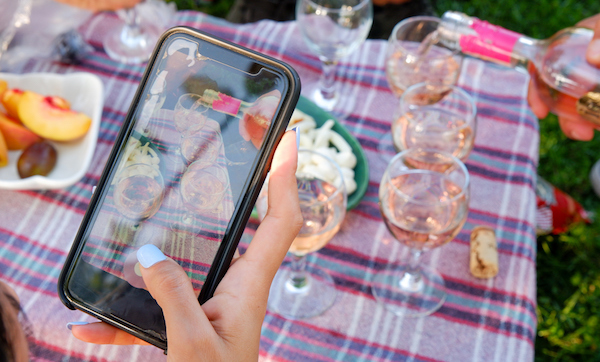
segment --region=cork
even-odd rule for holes
[[[497,243],[494,230],[488,227],[478,226],[473,229],[470,236],[470,272],[475,277],[485,279],[495,277],[499,271],[498,260]]]

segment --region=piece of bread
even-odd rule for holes
[[[498,266],[498,257],[496,237],[493,228],[478,226],[473,229],[470,236],[470,271],[473,276],[479,278],[491,278],[497,275],[499,267]]]

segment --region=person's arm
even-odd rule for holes
[[[125,8],[129,8],[134,6],[142,0],[55,0],[58,2],[77,7],[95,12],[100,11],[113,11]]]
[[[141,248],[138,257],[142,266],[142,276],[151,294],[163,310],[166,323],[168,343],[168,359],[174,361],[224,360],[231,361],[258,360],[260,333],[265,314],[269,290],[272,280],[302,224],[295,174],[297,162],[296,136],[294,131],[287,131],[274,155],[269,180],[268,210],[246,252],[234,261],[217,288],[213,297],[201,306],[196,299],[190,280],[176,261],[164,257],[158,248],[150,246]],[[121,330],[101,322],[85,325],[72,325],[72,334],[83,341],[102,344],[148,344]]]
[[[585,120],[568,120],[563,118],[559,118],[560,127],[567,137],[577,140],[588,141],[593,138],[595,128],[600,130],[600,126],[596,126]],[[586,53],[586,60],[591,64],[600,68],[600,13],[578,23],[577,26],[594,29],[594,35],[592,40],[588,46]],[[546,117],[549,111],[548,107],[543,103],[531,82],[529,83],[528,100],[534,114],[541,119]]]

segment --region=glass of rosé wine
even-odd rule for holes
[[[450,153],[464,162],[468,157],[473,147],[477,122],[477,112],[475,100],[464,90],[456,86],[448,86],[445,92],[440,93],[437,87],[424,82],[408,87],[401,97],[392,125],[392,135],[394,146],[397,152],[412,148],[429,148]]]
[[[441,93],[445,92],[447,88],[456,84],[461,71],[463,56],[459,50],[449,48],[441,42],[437,30],[441,22],[440,18],[428,16],[416,16],[405,19],[397,24],[392,31],[387,43],[387,48],[385,66],[388,85],[396,97],[400,98],[406,89],[415,84],[424,82],[435,88]],[[380,154],[389,160],[397,151],[393,148],[391,133],[386,133],[378,145]]]
[[[389,231],[395,239],[409,248],[408,260],[403,263],[393,263],[376,274],[372,283],[372,291],[375,299],[395,314],[405,316],[424,316],[435,312],[444,302],[446,298],[445,284],[442,276],[433,269],[421,264],[420,260],[423,253],[451,241],[461,230],[467,218],[470,195],[469,189],[470,177],[464,164],[457,158],[448,153],[427,149],[412,148],[401,152],[394,156],[385,171],[380,184],[379,193],[379,202],[381,214]]]
[[[311,150],[300,149],[298,155],[299,160],[310,160],[310,162],[300,162],[303,166],[297,170],[296,174],[301,213],[304,219],[304,224],[290,247],[291,261],[283,264],[276,274],[271,287],[268,303],[269,309],[291,319],[300,319],[309,318],[323,313],[334,304],[337,294],[332,277],[324,270],[316,266],[307,269],[306,255],[324,247],[338,232],[345,217],[347,202],[347,195],[340,167],[330,158]],[[268,184],[266,182],[256,203],[256,208],[261,220],[266,216],[268,200]]]

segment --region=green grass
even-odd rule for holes
[[[600,221],[589,225],[576,225],[565,234],[541,236],[537,238],[537,273],[538,327],[535,345],[536,361],[600,361]],[[458,10],[538,39],[547,38],[559,30],[600,12],[600,0],[506,0],[502,1],[482,0],[433,0],[436,13],[440,15],[447,10]],[[561,131],[555,116],[550,116],[540,121],[540,157],[538,171],[540,175],[584,205],[586,209],[595,212],[600,217],[600,199],[593,192],[588,177],[591,167],[600,157],[600,138],[597,134],[591,142],[578,142],[567,139]],[[198,5],[198,0],[176,0],[179,9],[195,9],[223,18],[233,0],[214,0],[213,6]]]

